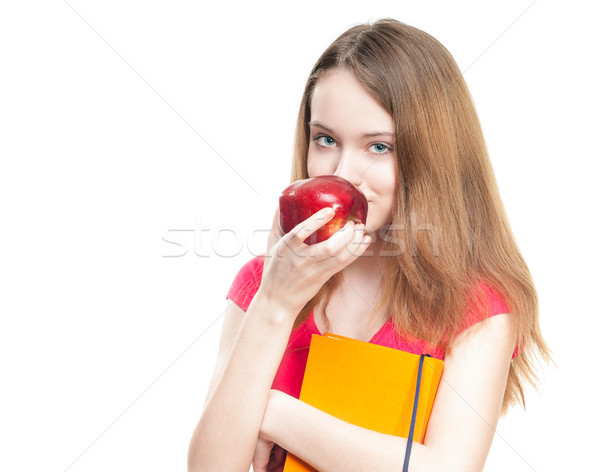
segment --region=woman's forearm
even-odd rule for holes
[[[379,471],[402,470],[407,440],[404,438],[380,433],[356,426],[338,419],[284,393],[273,391],[273,397],[265,414],[262,429],[262,435],[308,463],[321,472],[348,471]],[[431,453],[421,444],[413,442],[410,463],[410,472],[431,472],[438,469],[431,465],[433,460]]]
[[[246,313],[237,338],[224,371],[205,407],[191,440],[188,455],[188,472],[209,471],[218,471],[247,472],[251,464],[270,389],[275,375],[288,341],[294,318],[257,293]]]

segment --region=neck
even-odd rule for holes
[[[381,250],[381,242],[372,242],[364,253],[351,264],[345,267],[341,272],[345,282],[345,287],[341,287],[343,291],[352,290],[360,293],[372,303],[376,302],[375,301],[382,282],[380,273],[377,269],[381,258],[380,254]]]

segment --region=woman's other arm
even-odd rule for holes
[[[409,470],[415,472],[482,472],[500,415],[509,367],[516,340],[511,328],[508,314],[494,316],[487,320],[480,330],[470,337],[466,331],[454,340],[452,354],[445,359],[444,370],[428,425],[424,444],[413,442]],[[322,472],[346,470],[365,471],[379,471],[402,470],[407,439],[375,432],[347,423],[280,392],[272,391],[261,429],[261,436],[276,443],[304,460]]]
[[[204,411],[193,433],[188,452],[188,471],[248,471],[251,464],[271,385],[287,343],[293,325],[294,317],[262,295],[259,289],[246,313],[234,303],[229,301],[225,316],[217,362],[208,392]]]
[[[452,353],[445,358],[443,377],[439,386],[425,438],[425,446],[433,451],[438,470],[459,471],[482,471],[487,458],[501,413],[501,409],[511,362],[516,342],[516,334],[512,327],[510,314],[499,314],[491,317],[484,321],[479,331],[477,325],[469,328],[454,340]]]

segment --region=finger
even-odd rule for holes
[[[297,225],[286,235],[290,241],[298,245],[303,243],[309,236],[332,220],[335,215],[335,210],[329,206],[318,211],[302,222]]]
[[[284,233],[281,229],[280,224],[280,209],[278,205],[277,207],[274,216],[272,227],[273,230],[277,236],[282,237]]]
[[[269,460],[269,451],[265,449],[264,445],[257,444],[253,458],[252,464],[255,471],[265,471]]]
[[[370,243],[370,237],[364,234],[365,228],[364,224],[356,224],[348,223],[328,240],[322,243],[324,245],[322,250],[330,262],[331,267],[335,267],[339,270],[348,265],[365,253]]]
[[[271,452],[273,443],[267,443],[264,441],[259,439],[256,446],[252,462],[253,469],[257,472],[267,472],[267,466],[269,462]]]
[[[362,225],[357,225],[354,236],[348,246],[348,250],[351,255],[356,258],[364,254],[368,248],[370,244],[372,239],[369,235],[365,234],[365,224],[360,224]]]
[[[267,246],[267,254],[270,250],[284,235],[280,227],[279,220],[279,207],[278,205],[274,213],[274,217],[272,222],[271,231],[269,232]]]
[[[267,463],[265,462],[261,462],[255,459],[252,463],[252,468],[254,472],[268,472],[267,469]]]
[[[323,242],[323,248],[327,255],[332,256],[336,256],[342,254],[343,250],[355,239],[360,232],[355,223],[349,220],[345,225],[333,234],[330,238]]]

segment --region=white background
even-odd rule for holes
[[[216,356],[226,292],[239,267],[264,248],[264,232],[250,242],[253,231],[269,228],[279,193],[288,184],[294,126],[304,82],[317,57],[337,36],[354,24],[389,16],[430,32],[451,51],[464,73],[479,112],[500,190],[515,236],[536,283],[540,299],[542,332],[553,350],[557,367],[544,367],[541,391],[527,390],[527,413],[517,409],[500,421],[485,472],[584,470],[596,463],[598,409],[591,383],[597,375],[598,287],[598,116],[597,23],[589,2],[527,1],[437,1],[299,2],[290,7],[281,2],[106,1],[3,2],[0,8],[0,378],[0,470],[82,471],[185,470],[188,443],[201,411]]]

